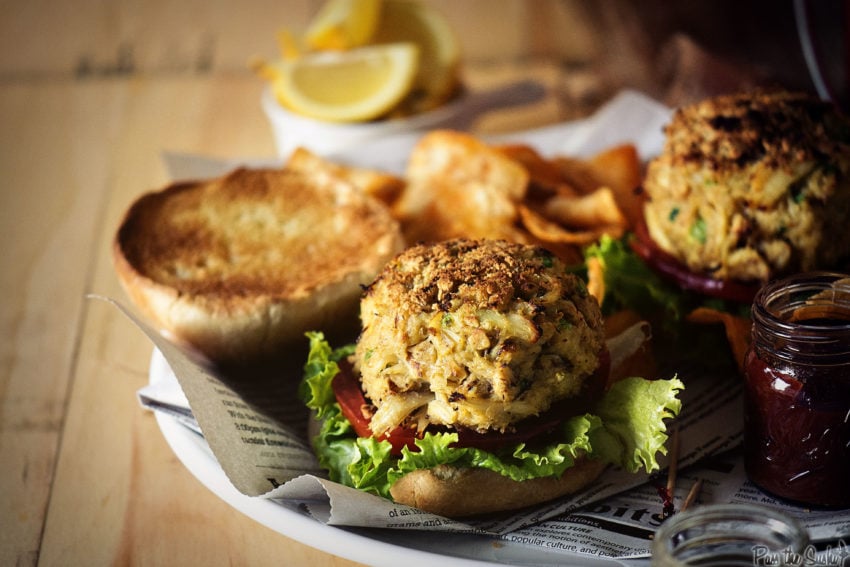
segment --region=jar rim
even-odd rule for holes
[[[839,357],[844,363],[850,354],[850,275],[834,272],[808,272],[773,281],[761,288],[754,299],[752,310],[754,342],[761,344],[766,344],[776,351],[822,363],[830,358]]]
[[[799,520],[780,510],[760,504],[744,503],[724,503],[698,506],[676,514],[664,522],[656,532],[652,542],[653,565],[677,565],[684,555],[698,553],[698,547],[711,545],[716,546],[723,535],[723,530],[728,530],[728,538],[732,545],[741,546],[743,552],[752,551],[752,547],[745,549],[745,545],[764,545],[771,551],[787,550],[800,553],[810,544],[809,532]],[[733,524],[746,524],[750,529],[732,529]]]
[[[808,272],[773,281],[762,287],[758,292],[753,302],[753,319],[776,328],[779,331],[791,332],[808,331],[815,334],[820,333],[830,335],[850,332],[850,275],[833,272]]]

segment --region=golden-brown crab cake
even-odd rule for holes
[[[720,280],[764,282],[783,273],[833,267],[850,258],[848,223],[850,219],[850,122],[835,106],[805,94],[782,92],[760,92],[715,97],[678,110],[665,130],[666,141],[663,153],[649,163],[644,186],[648,199],[643,210],[649,236],[656,245],[695,272]]]
[[[460,239],[410,248],[391,261],[368,288],[361,302],[362,331],[354,360],[366,394],[377,408],[372,418],[372,432],[377,435],[404,423],[424,428],[429,424],[465,427],[480,431],[504,431],[520,420],[546,411],[555,401],[579,395],[586,380],[596,371],[605,340],[599,304],[588,294],[582,280],[568,273],[565,265],[551,253],[538,247],[501,241]]]

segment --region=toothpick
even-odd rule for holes
[[[693,485],[690,490],[682,506],[680,511],[685,511],[695,500],[699,494],[703,483],[703,479],[698,479]]]
[[[677,423],[672,432],[670,455],[668,472],[667,487],[666,485],[667,491],[671,498],[673,497],[677,476],[677,472],[679,448],[679,428]]]

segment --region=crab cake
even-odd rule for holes
[[[850,258],[848,223],[850,219],[850,122],[834,105],[804,94],[783,92],[761,92],[716,97],[678,110],[665,130],[666,142],[662,154],[649,163],[644,188],[648,198],[644,211],[647,230],[653,243],[694,272],[719,280],[762,282],[786,273],[836,267]]]
[[[581,394],[585,382],[596,371],[604,345],[602,317],[596,300],[588,294],[583,282],[569,273],[561,261],[543,248],[500,241],[463,239],[411,247],[389,263],[365,293],[361,302],[362,331],[355,352],[355,370],[360,374],[364,392],[377,408],[371,421],[374,435],[386,432],[403,423],[423,429],[430,424],[466,427],[480,432],[509,430],[514,423],[547,410],[555,401]]]

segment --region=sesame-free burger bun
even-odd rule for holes
[[[394,501],[448,517],[462,517],[497,512],[514,510],[543,503],[562,496],[576,493],[587,487],[599,477],[607,466],[603,461],[580,457],[573,466],[568,469],[559,477],[546,477],[517,481],[487,469],[455,467],[450,465],[440,465],[436,467],[414,471],[400,478],[389,490]]]
[[[239,169],[217,179],[176,183],[144,195],[131,205],[118,229],[113,244],[113,258],[119,280],[134,304],[163,330],[219,362],[242,362],[276,356],[296,341],[302,341],[306,330],[321,328],[344,333],[356,330],[360,291],[403,246],[399,228],[384,204],[343,180],[284,169]]]

